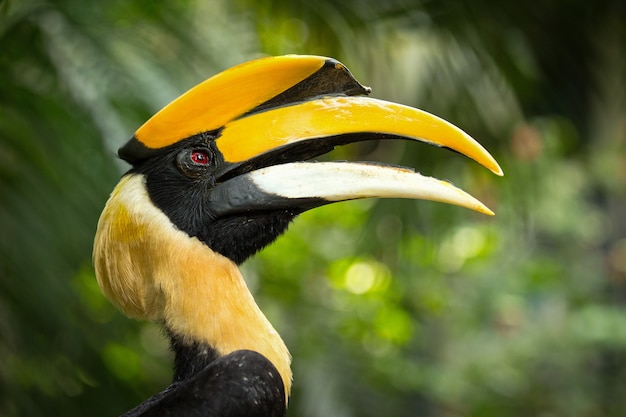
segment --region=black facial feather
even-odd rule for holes
[[[209,196],[216,182],[216,174],[226,165],[214,142],[215,136],[205,133],[190,138],[166,148],[158,154],[137,164],[130,172],[143,174],[146,179],[146,187],[151,201],[163,212],[177,228],[190,236],[198,238],[213,250],[227,257],[236,263],[240,263],[273,241],[286,230],[289,224],[302,210],[292,209],[257,212],[245,212],[223,217],[218,217],[212,207]],[[195,166],[187,159],[193,150],[205,150],[211,159],[210,164],[203,166]]]
[[[255,212],[219,218],[207,224],[207,228],[198,237],[214,250],[230,259],[235,263],[240,264],[255,253],[271,243],[286,231],[290,223],[300,212],[295,210],[276,210],[272,211]]]

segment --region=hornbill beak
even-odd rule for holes
[[[201,83],[167,106],[144,124],[120,151],[120,156],[135,165],[190,141],[204,141],[211,150],[211,181],[206,199],[210,204],[212,217],[220,217],[245,212],[291,208],[302,211],[336,201],[373,197],[425,199],[463,206],[493,216],[492,211],[473,197],[447,182],[423,176],[408,168],[369,163],[327,162],[303,162],[328,152],[338,145],[373,139],[400,139],[420,141],[454,150],[471,158],[499,176],[503,173],[496,161],[481,145],[460,129],[440,118],[415,108],[366,97],[372,90],[360,84],[342,64],[333,59],[313,56],[284,56],[260,59],[231,68]]]

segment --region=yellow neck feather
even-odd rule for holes
[[[130,317],[162,321],[174,332],[189,342],[197,341],[206,343],[223,355],[241,349],[253,350],[262,354],[272,362],[282,376],[287,396],[291,387],[290,355],[283,341],[256,304],[236,264],[223,256],[214,252],[200,241],[176,229],[165,215],[152,204],[147,194],[143,175],[132,174],[124,176],[113,192],[100,218],[94,246],[94,264],[99,285],[106,296]]]

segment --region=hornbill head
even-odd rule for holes
[[[374,163],[306,162],[343,144],[374,139],[417,140],[463,153],[500,176],[503,172],[488,152],[465,132],[438,117],[410,107],[366,97],[371,90],[357,82],[345,66],[333,59],[314,56],[283,56],[260,59],[231,68],[199,84],[161,110],[136,131],[133,137],[119,151],[119,156],[132,165],[113,192],[100,219],[94,247],[94,262],[99,283],[106,296],[129,316],[163,322],[170,332],[181,335],[188,344],[202,341],[223,354],[240,347],[237,340],[249,338],[250,342],[242,346],[256,351],[254,338],[244,330],[211,330],[225,320],[243,321],[250,313],[242,307],[241,285],[234,276],[235,266],[278,237],[294,217],[307,210],[333,202],[371,197],[427,199],[463,206],[488,214],[494,214],[477,200],[447,182],[420,175],[411,169]],[[267,349],[263,353],[278,367],[286,386],[290,384],[290,372],[282,370],[276,355]],[[243,310],[225,316],[225,309]]]

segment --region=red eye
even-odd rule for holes
[[[210,160],[209,156],[207,152],[203,150],[195,150],[191,152],[191,156],[190,157],[193,162],[198,165],[205,165],[209,164]]]

